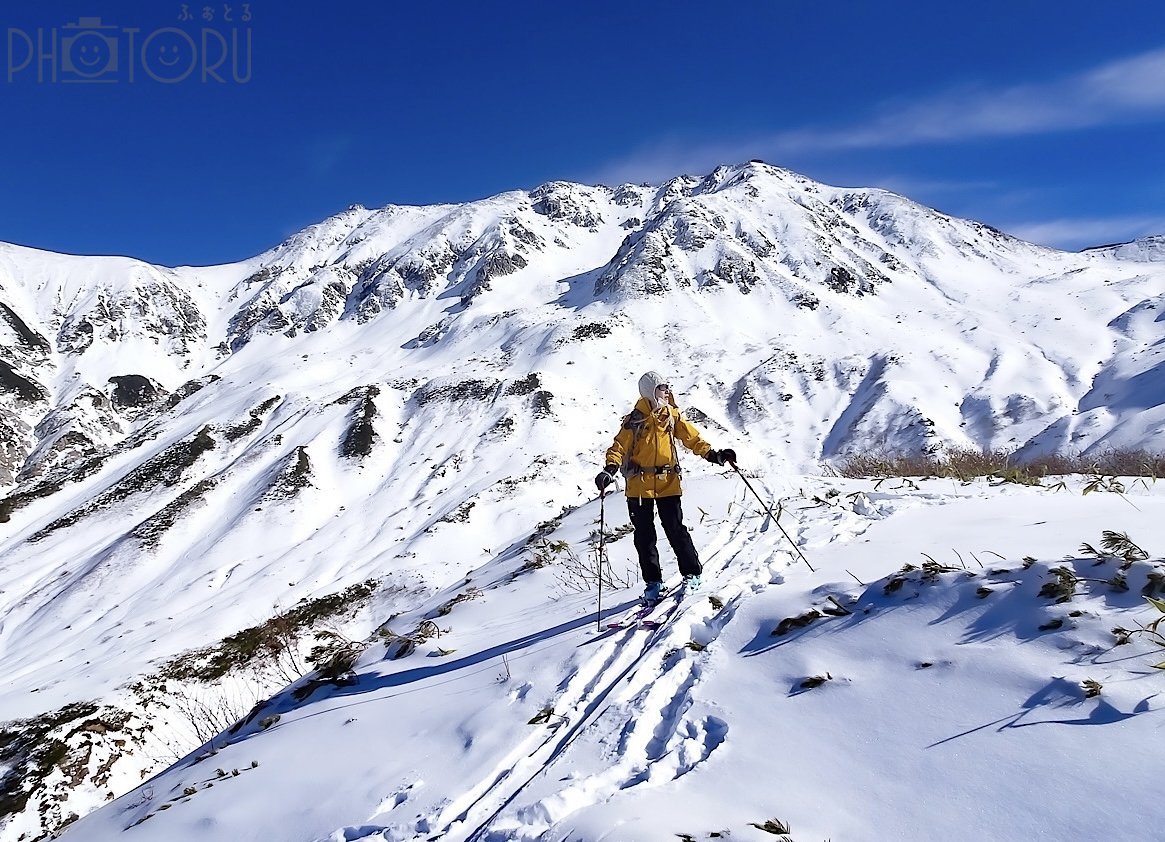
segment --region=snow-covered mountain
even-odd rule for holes
[[[10,819],[2,838],[31,838],[129,788],[202,740],[175,729],[191,712],[164,708],[159,673],[176,658],[298,607],[375,582],[333,619],[350,636],[366,636],[400,611],[414,620],[465,593],[465,577],[519,575],[537,536],[551,535],[569,512],[592,497],[588,484],[644,370],[662,371],[714,446],[734,446],[744,463],[773,476],[815,473],[832,459],[871,450],[940,452],[950,446],[1082,452],[1114,447],[1159,449],[1165,416],[1165,255],[1159,237],[1076,254],[1036,247],[981,224],[949,217],[885,191],[832,188],[758,161],[654,186],[594,187],[558,182],[461,205],[348,209],[252,259],[228,266],[163,268],[126,258],[65,256],[0,244],[0,652],[6,680],[0,692],[0,720],[22,720],[28,746],[11,736],[2,755]],[[299,675],[291,668],[242,684],[254,701]],[[28,747],[60,744],[48,760]],[[714,744],[717,726],[707,719],[703,741]]]

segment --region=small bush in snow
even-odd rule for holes
[[[593,536],[594,546],[586,559],[581,558],[566,541],[549,542],[544,539],[535,551],[535,558],[540,559],[542,564],[554,565],[556,578],[563,589],[571,592],[580,593],[596,589],[600,586],[610,589],[622,589],[630,587],[635,580],[629,572],[619,574],[613,569],[604,552],[600,553],[598,546],[598,533]],[[612,540],[608,534],[604,542]]]
[[[1151,597],[1145,597],[1146,601],[1157,611],[1158,616],[1146,625],[1139,624],[1139,629],[1129,630],[1119,627],[1114,628],[1113,632],[1117,639],[1117,645],[1128,643],[1133,635],[1144,634],[1150,637],[1155,644],[1165,650],[1165,633],[1160,631],[1159,626],[1165,619],[1165,601]],[[1165,670],[1165,660],[1153,665],[1154,669]]]
[[[769,819],[762,824],[754,823],[750,823],[751,826],[770,834],[781,836],[783,840],[778,840],[778,842],[793,842],[789,836],[791,833],[791,828],[788,824],[776,819]]]
[[[1133,542],[1126,533],[1109,530],[1103,530],[1101,545],[1103,551],[1098,551],[1090,543],[1083,543],[1079,550],[1084,554],[1094,556],[1102,561],[1112,558],[1117,558],[1123,561],[1122,569],[1126,568],[1134,562],[1147,560],[1149,556],[1147,552]]]
[[[772,636],[782,636],[797,628],[802,628],[807,626],[817,619],[823,616],[817,609],[812,609],[798,616],[783,619],[774,629],[771,633]]]

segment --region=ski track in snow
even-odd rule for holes
[[[687,594],[675,614],[658,631],[630,628],[608,633],[596,652],[573,666],[559,683],[548,734],[535,732],[508,751],[482,779],[433,813],[400,824],[384,823],[409,800],[410,785],[386,799],[368,824],[340,828],[325,839],[345,842],[378,837],[392,842],[425,838],[462,842],[533,842],[579,809],[609,801],[625,791],[659,786],[684,776],[709,760],[729,739],[731,724],[694,696],[704,670],[700,658],[685,655],[689,643],[703,648],[714,642],[748,596],[784,581],[783,570],[802,562],[783,548],[767,558],[757,558],[754,542],[768,539],[785,540],[749,495],[734,501],[735,516],[722,521],[704,554],[705,585],[698,594]],[[792,525],[782,524],[795,541],[812,534],[818,543],[852,540],[894,507],[888,502],[874,502],[863,493],[841,503],[803,509]],[[570,754],[576,743],[600,739],[602,734],[618,734],[616,745],[605,746],[606,764],[598,773],[577,775],[570,771]],[[552,778],[561,764],[567,783],[548,795],[535,795],[524,804],[524,794]],[[916,496],[910,503],[938,502],[944,494]],[[707,597],[714,593],[722,602],[716,609]]]
[[[625,682],[649,696],[637,706],[636,728],[653,736],[679,727],[676,718],[689,704],[690,690],[695,681],[690,663],[677,661],[685,667],[659,668],[659,655],[677,635],[677,624],[686,621],[692,609],[693,594],[673,619],[658,631],[627,628],[603,644],[603,649],[580,666],[555,704],[555,711],[567,710],[554,732],[565,732],[521,759],[509,757],[499,765],[494,784],[473,797],[470,807],[458,813],[459,803],[455,803],[437,820],[450,839],[489,840],[495,831],[489,826],[519,797],[523,789],[552,766],[595,719],[608,709],[608,699]],[[584,789],[582,799],[576,799],[568,788],[557,800],[561,807],[548,800],[517,810],[520,825],[538,825],[537,836],[548,826],[575,809],[575,805],[594,803],[614,791],[633,785],[643,770],[630,768],[630,759],[615,765],[605,776],[592,779]],[[709,560],[717,557],[731,544],[737,528],[730,528],[727,541],[718,535],[718,543],[708,555]],[[649,763],[658,761],[666,755],[657,749],[655,758],[644,748]],[[527,835],[516,836],[520,828],[506,828],[510,838],[534,838]],[[477,822],[477,827],[463,835],[457,830]],[[514,751],[519,757],[528,750],[526,743]],[[518,782],[516,786],[499,786],[510,783],[511,777]],[[527,743],[534,743],[540,738],[534,735]],[[456,815],[451,821],[442,821],[450,814]],[[671,777],[690,770],[694,764]],[[484,812],[484,820],[476,819]]]

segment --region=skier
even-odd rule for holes
[[[699,431],[681,416],[667,381],[656,372],[648,372],[639,379],[640,399],[631,413],[625,417],[612,445],[606,452],[605,469],[596,476],[595,482],[600,494],[604,494],[618,472],[622,471],[626,479],[626,492],[630,518],[634,531],[634,542],[646,587],[643,597],[644,604],[658,602],[663,592],[662,573],[659,561],[654,515],[656,506],[666,536],[676,556],[685,587],[693,590],[701,585],[702,566],[688,529],[683,523],[680,497],[682,493],[676,439],[695,454],[716,465],[736,464],[736,454],[732,449],[715,450],[701,438]]]

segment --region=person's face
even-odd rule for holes
[[[658,401],[665,402],[670,391],[670,387],[667,385],[658,385],[655,390],[655,396]]]

